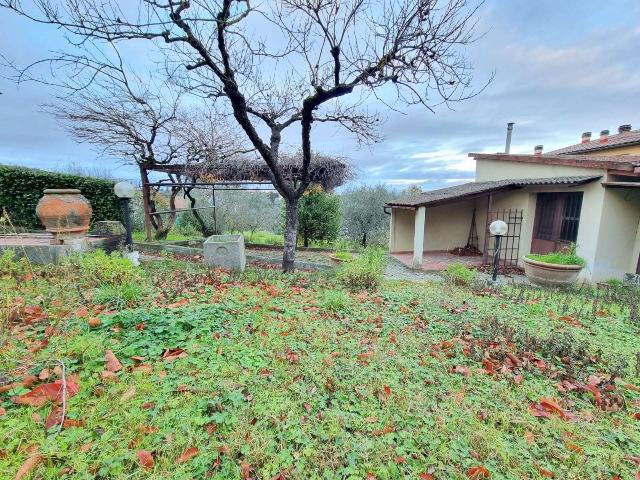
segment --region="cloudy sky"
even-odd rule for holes
[[[342,132],[322,129],[312,138],[316,149],[350,157],[360,172],[360,183],[384,183],[401,187],[415,183],[427,190],[474,179],[474,163],[466,157],[468,152],[503,151],[507,121],[516,122],[511,152],[532,153],[535,144],[544,144],[546,151],[577,142],[582,131],[616,130],[619,124],[631,123],[635,128],[640,126],[640,4],[637,0],[610,0],[606,2],[591,0],[487,0],[481,10],[479,30],[487,33],[469,49],[468,54],[476,69],[475,76],[478,86],[495,72],[495,78],[481,95],[449,109],[442,107],[434,113],[414,107],[404,113],[386,112],[383,105],[378,106],[387,119],[381,132],[383,140],[374,146],[359,148],[354,139]],[[54,120],[41,110],[40,105],[51,100],[51,91],[40,85],[23,85],[18,87],[0,78],[0,162],[48,169],[68,164],[94,165],[110,169],[116,177],[135,179],[136,171],[116,160],[101,159],[88,146],[77,144]],[[59,30],[22,21],[5,11],[0,11],[0,52],[20,64],[41,58],[44,47],[52,49],[63,45]]]

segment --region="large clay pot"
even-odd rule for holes
[[[88,200],[76,189],[46,189],[43,196],[38,203],[36,207],[36,213],[47,231],[51,232],[54,237],[54,243],[64,243],[65,240],[84,237],[88,230],[92,213],[92,209]]]
[[[579,265],[569,265],[553,264],[536,260],[525,257],[523,259],[525,274],[529,281],[537,285],[548,287],[554,287],[558,288],[567,287],[576,281],[583,267]]]

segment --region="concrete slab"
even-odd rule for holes
[[[60,245],[52,244],[53,236],[47,233],[29,233],[31,234],[0,235],[0,254],[6,250],[10,250],[14,251],[17,257],[26,257],[32,262],[38,264],[58,263],[63,259],[74,254],[101,249],[110,252],[117,249],[121,242],[121,237],[89,236],[78,239],[67,240],[67,243]]]

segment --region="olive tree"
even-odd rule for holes
[[[344,235],[365,247],[371,244],[387,244],[389,228],[389,216],[384,213],[384,205],[395,198],[396,194],[384,185],[364,186],[348,190],[341,195],[343,217],[342,228]]]

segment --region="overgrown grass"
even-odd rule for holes
[[[528,254],[526,258],[552,264],[565,265],[571,265],[586,266],[586,260],[577,254],[575,245],[573,245],[565,250],[557,252],[553,252],[546,254]]]
[[[516,286],[497,293],[444,284],[384,282],[376,292],[344,290],[333,278],[303,273],[287,276],[274,271],[249,270],[243,275],[232,275],[168,258],[138,268],[120,262],[117,257],[87,257],[84,261],[30,271],[16,267],[0,276],[2,311],[8,333],[0,349],[0,382],[40,375],[35,385],[53,381],[60,375],[58,360],[67,367],[66,379],[78,381],[79,391],[66,404],[67,427],[45,431],[43,424],[52,408],[17,405],[10,399],[34,388],[19,386],[0,394],[0,478],[13,478],[24,461],[40,454],[31,472],[33,478],[108,478],[403,479],[464,479],[483,466],[493,478],[540,479],[547,470],[560,479],[632,479],[637,471],[634,459],[640,450],[640,397],[636,364],[640,327],[635,290],[555,292]],[[97,305],[96,292],[131,274],[142,292],[120,308]],[[535,406],[544,398],[556,401],[563,411],[537,418]],[[112,350],[123,368],[108,374],[104,351]],[[151,453],[154,465],[146,470],[137,459],[139,450]],[[97,264],[113,272],[96,282]],[[177,461],[188,449],[198,449],[190,460]]]

